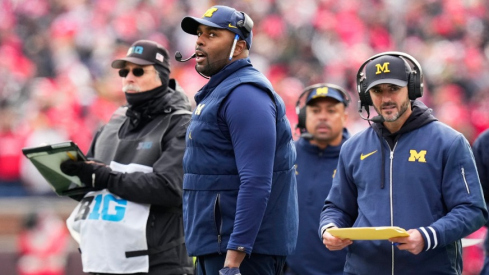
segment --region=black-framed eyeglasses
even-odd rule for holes
[[[132,69],[132,74],[136,77],[142,77],[140,76],[144,75],[145,70],[143,68],[137,67]],[[124,78],[128,75],[130,70],[128,69],[120,69],[119,72],[119,76],[123,78]]]

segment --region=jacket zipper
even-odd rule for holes
[[[217,233],[218,249],[218,254],[220,255],[222,254],[221,247],[222,235],[221,237],[222,225],[222,217],[220,209],[220,194],[217,194],[214,207],[214,219]]]
[[[390,168],[389,172],[390,190],[390,210],[391,226],[393,226],[393,176],[392,178],[393,172],[393,164],[394,152],[397,145],[397,142],[396,142],[393,148],[390,152]],[[392,265],[392,275],[394,275],[394,247],[393,245],[391,249]]]
[[[461,167],[461,173],[467,190],[468,195],[469,193],[470,195],[470,190],[468,184],[466,180],[465,174],[464,167]]]

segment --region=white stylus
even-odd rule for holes
[[[236,45],[237,42],[239,38],[238,34],[236,34],[234,39],[230,54],[229,56],[229,60],[232,60],[233,55]]]

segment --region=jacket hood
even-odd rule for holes
[[[172,108],[172,112],[176,110],[182,110],[180,109],[192,111],[191,110],[191,106],[189,100],[187,96],[184,92],[183,89],[174,78],[169,80],[168,92],[165,96],[163,101],[167,104],[165,104],[165,109],[168,108]]]

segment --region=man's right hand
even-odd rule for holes
[[[324,245],[331,251],[341,250],[342,249],[353,243],[350,239],[341,239],[334,236],[325,230],[322,236],[323,242]],[[334,227],[332,228],[336,228],[338,227]]]

